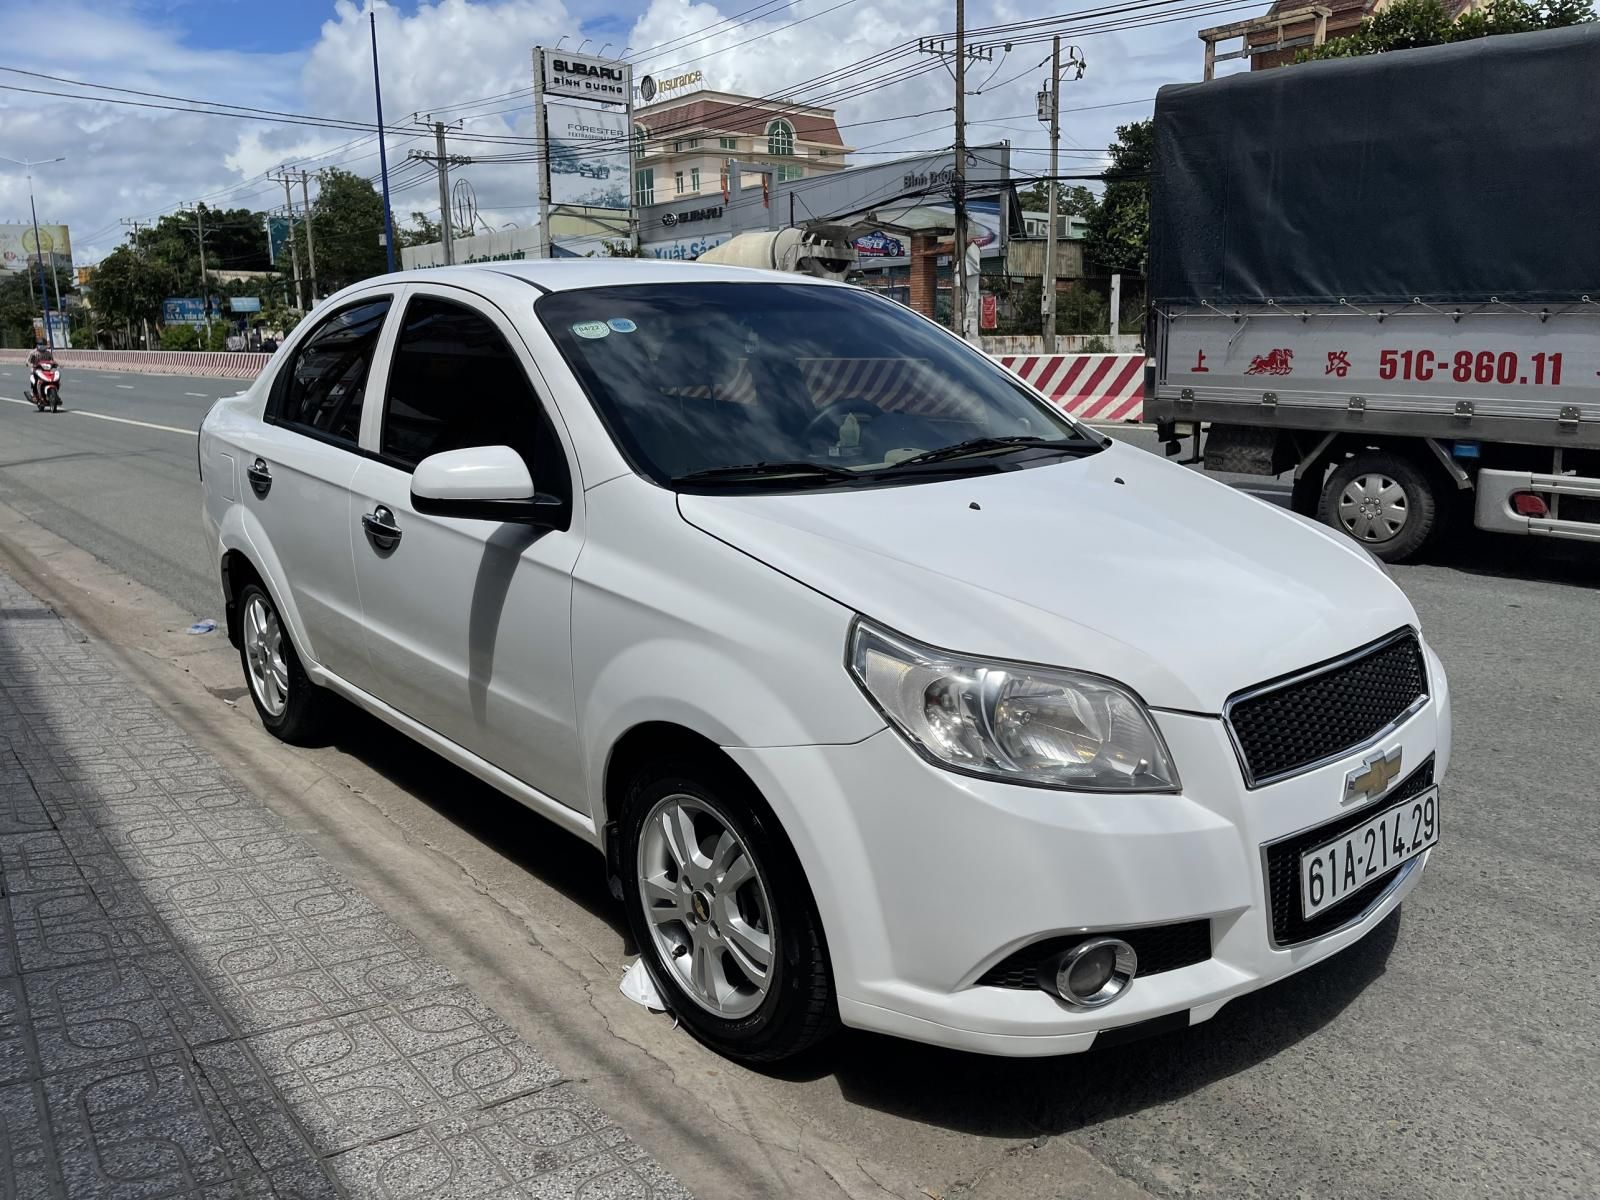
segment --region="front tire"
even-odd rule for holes
[[[638,773],[629,788],[621,826],[624,901],[634,939],[667,1008],[700,1040],[726,1057],[747,1062],[772,1062],[797,1055],[829,1035],[837,1025],[837,1007],[825,942],[808,884],[790,846],[760,796],[736,771],[703,762],[659,762]]]
[[[301,745],[313,742],[323,723],[323,695],[306,674],[271,596],[257,583],[245,585],[238,599],[240,615],[240,657],[251,698],[262,722],[269,732],[287,743]]]
[[[1433,479],[1408,458],[1385,451],[1363,451],[1340,465],[1329,478],[1322,494],[1321,517],[1326,524],[1342,531],[1385,562],[1401,562],[1420,554],[1441,523],[1440,504]]]

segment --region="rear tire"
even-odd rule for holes
[[[1323,522],[1342,531],[1385,562],[1403,562],[1419,554],[1431,540],[1441,523],[1441,504],[1435,479],[1409,459],[1389,451],[1363,451],[1336,467],[1323,490],[1320,511]]]
[[[240,625],[240,657],[248,689],[260,719],[270,733],[289,744],[303,745],[315,743],[324,724],[326,694],[308,679],[272,598],[260,585],[252,582],[243,587],[239,597]]]
[[[700,759],[659,760],[641,770],[630,784],[620,825],[623,898],[634,939],[665,1005],[696,1038],[726,1057],[750,1063],[773,1062],[797,1055],[832,1034],[839,1021],[826,944],[810,889],[791,847],[761,797],[737,772]]]

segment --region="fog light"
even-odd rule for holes
[[[1137,957],[1133,948],[1122,940],[1109,937],[1089,938],[1040,965],[1040,984],[1072,1007],[1083,1009],[1099,1008],[1112,1002],[1126,992],[1137,970]]]

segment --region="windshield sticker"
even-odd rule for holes
[[[637,324],[629,318],[613,317],[606,322],[607,326],[614,332],[625,334],[637,331]]]
[[[601,339],[607,337],[612,330],[605,322],[595,321],[575,322],[571,327],[572,331],[580,337],[588,339]]]

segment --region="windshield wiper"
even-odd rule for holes
[[[1093,443],[1074,439],[1046,438],[1029,435],[989,436],[973,438],[937,449],[921,453],[889,465],[883,470],[896,470],[900,468],[1016,449],[1045,448],[1068,453],[1090,450],[1095,448]]]
[[[693,471],[671,478],[674,484],[727,481],[734,482],[789,478],[812,481],[839,479],[857,480],[862,476],[857,472],[830,464],[805,461],[777,461],[715,467]]]

